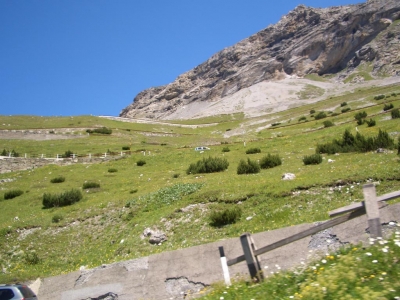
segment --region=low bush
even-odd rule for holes
[[[322,156],[320,154],[316,153],[309,156],[304,156],[303,161],[304,164],[307,165],[314,165],[322,163]]]
[[[378,95],[373,98],[376,100],[381,100],[385,98],[385,95],[381,94],[382,95]]]
[[[334,126],[334,123],[332,122],[333,121],[327,120],[323,122],[323,124],[325,128]]]
[[[390,110],[390,109],[394,108],[393,104],[391,103],[389,104],[385,104],[383,110],[386,111]]]
[[[345,113],[351,110],[351,108],[349,107],[345,107],[347,108],[343,108],[341,111],[341,113]]]
[[[146,161],[142,159],[141,159],[136,162],[137,166],[144,166],[146,163]]]
[[[281,124],[280,122],[275,122],[277,123],[272,123],[271,126],[273,127],[277,126]]]
[[[208,173],[220,172],[225,170],[229,167],[229,162],[224,158],[212,157],[208,157],[198,161],[196,163],[190,164],[190,165],[186,172],[187,174]]]
[[[65,181],[65,177],[61,176],[57,176],[59,177],[56,177],[50,180],[51,183],[61,183]]]
[[[316,120],[322,119],[327,117],[327,114],[324,112],[320,112],[316,114],[315,117]]]
[[[43,196],[42,203],[44,208],[59,207],[71,205],[81,200],[82,198],[82,194],[79,190],[75,189],[73,189],[60,194],[55,194],[45,193]]]
[[[368,120],[370,121],[366,120],[366,122],[368,126],[368,127],[372,127],[376,125],[376,121],[372,119]]]
[[[177,178],[181,175],[178,173],[176,173],[171,176],[176,179]]]
[[[347,106],[347,102],[343,102],[339,105],[342,107]]]
[[[313,109],[311,109],[310,112],[310,114],[314,114],[316,111]]]
[[[12,199],[17,197],[23,194],[24,192],[22,190],[14,189],[9,191],[4,194],[4,200]]]
[[[35,252],[26,252],[24,256],[25,262],[26,264],[31,265],[35,265],[39,263],[40,261],[40,259],[37,253]]]
[[[54,214],[56,215],[53,215],[52,219],[52,223],[58,223],[65,218],[63,216],[59,214]]]
[[[298,121],[298,122],[305,121],[307,120],[306,116],[303,116],[299,118]]]
[[[122,150],[126,151],[130,150],[130,147],[128,146],[124,146],[123,145]]]
[[[392,119],[395,119],[400,118],[400,113],[399,109],[394,109],[391,111],[391,115]]]
[[[112,129],[105,127],[101,127],[103,128],[97,128],[93,130],[90,129],[86,130],[86,132],[91,134],[94,133],[101,134],[105,134],[110,135],[112,133]]]
[[[269,154],[260,159],[260,163],[259,164],[262,169],[266,169],[271,168],[278,166],[282,164],[282,161],[279,155],[273,155]]]
[[[242,211],[240,207],[236,206],[232,208],[228,208],[221,211],[216,210],[211,212],[209,216],[211,223],[212,226],[218,227],[230,224],[233,224],[240,220],[242,213]]]
[[[82,188],[85,189],[100,188],[100,184],[96,182],[86,182],[84,183]]]
[[[224,147],[222,150],[222,152],[230,152],[230,151],[229,147]]]
[[[115,168],[109,168],[108,171],[110,173],[114,173],[119,171]]]
[[[367,117],[367,113],[364,111],[360,112],[359,112],[355,114],[354,118],[357,120],[357,124],[360,125],[364,124],[365,122],[365,118]]]
[[[246,154],[252,154],[261,153],[261,149],[259,148],[250,148],[246,150]]]
[[[17,154],[17,152],[13,150],[9,151],[10,150],[3,149],[3,150],[0,154],[1,156],[5,156],[18,157],[20,156],[18,152]]]
[[[237,168],[237,173],[238,175],[245,174],[252,174],[259,173],[260,171],[260,166],[257,162],[249,160],[248,158],[247,162],[244,160],[240,160],[239,164]]]
[[[68,150],[61,156],[64,158],[70,158],[73,154],[74,153],[70,150]]]

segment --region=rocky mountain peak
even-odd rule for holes
[[[277,24],[272,25],[230,47],[223,49],[195,68],[177,77],[175,81],[167,85],[148,89],[141,92],[135,97],[133,103],[121,111],[120,116],[130,118],[141,118],[170,119],[177,115],[177,111],[192,105],[199,107],[201,102],[216,102],[262,82],[278,81],[287,78],[300,78],[313,73],[320,75],[334,74],[335,80],[343,80],[358,68],[360,64],[368,63],[372,65],[371,77],[383,74],[393,76],[400,75],[400,23],[400,2],[396,0],[370,0],[361,4],[321,9],[300,5],[281,18]]]

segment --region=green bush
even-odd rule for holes
[[[84,183],[82,188],[85,189],[100,188],[100,184],[96,182],[86,182]]]
[[[137,166],[142,166],[146,164],[146,161],[142,159],[141,159],[136,162]]]
[[[222,150],[222,152],[230,152],[230,151],[229,147],[224,147]]]
[[[220,172],[225,170],[229,167],[229,162],[224,158],[212,157],[208,157],[198,161],[196,163],[190,164],[190,165],[186,172],[187,174],[208,173]]]
[[[391,115],[392,119],[395,119],[400,118],[400,113],[399,109],[394,109],[391,111]]]
[[[110,135],[112,133],[112,129],[105,127],[101,127],[103,128],[97,128],[93,130],[90,129],[86,130],[86,132],[91,134],[94,133],[101,134],[105,134]]]
[[[316,114],[315,117],[316,120],[322,119],[327,117],[327,114],[324,112],[320,112]]]
[[[45,193],[42,200],[43,206],[44,208],[59,207],[71,205],[81,200],[82,198],[82,194],[79,190],[75,189],[73,189],[60,194],[55,194]]]
[[[109,168],[108,171],[110,173],[114,173],[119,171],[115,168]]]
[[[242,213],[242,211],[240,207],[236,206],[232,208],[228,208],[221,211],[215,210],[217,211],[212,211],[209,216],[211,223],[212,226],[218,227],[230,224],[233,224],[240,220]]]
[[[123,146],[122,149],[123,150],[125,151],[130,150],[130,147],[128,146]]]
[[[277,123],[272,123],[271,125],[272,127],[277,126],[281,124],[280,122],[275,122]]]
[[[246,150],[246,154],[252,154],[261,153],[261,149],[259,148],[250,148]]]
[[[314,114],[316,111],[313,109],[311,109],[310,112],[310,114]]]
[[[59,214],[55,214],[54,216],[53,214],[52,221],[54,223],[59,223],[60,221],[64,219],[64,218],[63,216]]]
[[[176,179],[177,178],[181,175],[178,173],[176,173],[171,176]]]
[[[70,150],[68,150],[61,156],[64,158],[70,158],[73,154],[74,153]]]
[[[18,157],[20,156],[19,153],[18,153],[13,150],[9,151],[10,150],[3,149],[3,150],[0,154],[0,156],[5,156]]]
[[[379,95],[378,95],[373,98],[376,100],[380,100],[385,98],[385,95],[381,95],[383,94]]]
[[[333,121],[327,120],[323,122],[323,124],[325,128],[334,126],[334,123],[332,122]]]
[[[14,189],[9,191],[4,194],[4,200],[12,199],[17,197],[23,194],[23,191],[21,190]]]
[[[357,120],[357,124],[360,125],[364,124],[365,122],[365,118],[367,117],[367,113],[364,111],[360,112],[359,112],[355,114],[354,118]]]
[[[386,111],[390,110],[390,109],[394,108],[393,104],[391,103],[389,104],[385,104],[383,110]]]
[[[57,176],[59,177],[56,177],[50,180],[51,183],[61,183],[65,181],[65,177],[61,176]]]
[[[305,121],[307,120],[306,116],[303,116],[299,118],[298,121],[298,122]]]
[[[37,253],[35,252],[27,252],[24,256],[25,262],[26,264],[31,265],[35,265],[39,263],[40,261],[40,259]]]
[[[339,105],[342,107],[347,106],[347,102],[343,102]]]
[[[237,168],[237,173],[238,175],[245,174],[252,174],[259,173],[260,171],[260,166],[257,162],[249,160],[248,158],[247,162],[244,160],[240,160],[239,164]]]
[[[282,161],[279,155],[273,155],[269,154],[260,159],[260,163],[259,164],[262,169],[266,169],[271,168],[278,166],[282,164]]]
[[[309,156],[304,156],[303,161],[304,164],[307,165],[314,165],[322,163],[322,156],[320,154],[316,153]]]
[[[340,111],[343,113],[345,113],[351,110],[351,108],[349,107],[345,107],[347,108],[344,108]]]
[[[394,141],[389,135],[387,132],[380,130],[379,131],[378,135],[374,140],[374,144],[375,148],[393,148],[395,145]]]
[[[376,121],[372,119],[368,120],[370,121],[366,120],[366,122],[368,126],[368,127],[372,127],[376,125]]]

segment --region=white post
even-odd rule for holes
[[[123,156],[123,152],[121,150],[121,156]]]
[[[89,153],[89,159],[91,159],[91,153]]]
[[[222,266],[225,283],[228,286],[232,285],[231,284],[230,276],[228,267],[227,262],[227,260],[225,256],[223,246],[219,247],[219,248],[221,264]]]
[[[27,158],[27,154],[25,152],[25,158]]]

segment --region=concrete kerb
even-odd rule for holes
[[[118,295],[118,299],[126,300],[139,299],[188,299],[190,294],[196,293],[204,287],[218,281],[223,281],[223,276],[218,247],[223,245],[227,259],[244,254],[238,237],[175,251],[166,252],[137,259],[102,266],[95,269],[78,271],[63,275],[42,279],[38,294],[40,300],[58,300],[80,300],[99,297],[110,292]],[[333,227],[328,233],[328,237],[320,247],[312,246],[313,235],[259,256],[260,265],[266,277],[273,272],[277,272],[309,262],[317,258],[319,254],[324,254],[340,244],[366,242],[369,238],[367,217],[365,215]],[[312,227],[315,224],[302,224],[271,231],[263,232],[252,235],[257,247],[261,247]],[[400,222],[400,203],[388,206],[380,210],[382,223]],[[249,277],[246,262],[242,262],[228,268],[232,277],[239,276]]]

